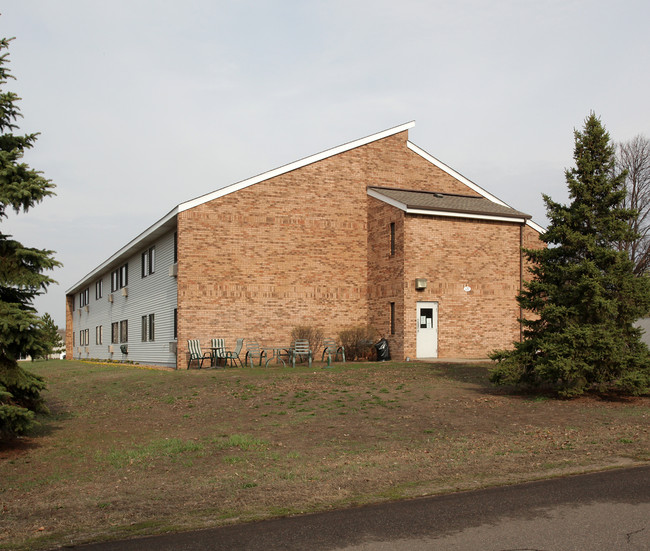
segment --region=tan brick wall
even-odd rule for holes
[[[402,132],[251,186],[178,214],[178,367],[187,366],[187,338],[199,338],[204,344],[212,337],[226,338],[230,347],[238,337],[258,339],[262,344],[289,345],[291,328],[301,324],[321,328],[328,337],[349,326],[372,324],[384,335],[389,329],[388,302],[396,302],[396,335],[390,338],[393,357],[414,356],[408,318],[417,298],[411,288],[411,280],[426,270],[430,282],[438,282],[427,291],[428,295],[441,297],[441,319],[446,321],[440,343],[440,354],[453,355],[459,348],[454,340],[462,333],[461,349],[476,356],[496,310],[511,333],[514,321],[505,322],[506,312],[514,318],[511,298],[518,283],[518,267],[511,276],[512,258],[518,250],[518,231],[471,222],[405,217],[402,212],[367,196],[367,186],[395,187],[472,195],[478,194],[406,148],[407,132]],[[500,238],[516,251],[494,261],[487,251],[480,251],[471,269],[465,268],[469,244],[481,243],[492,251]],[[464,269],[463,276],[477,282],[477,289],[469,299],[450,285]],[[389,221],[395,221],[400,249],[393,259],[389,257]],[[479,332],[449,330],[447,320],[470,319]],[[445,247],[458,248],[461,236],[466,243],[458,250],[445,252]],[[439,263],[444,259],[453,265],[443,269]],[[476,297],[481,296],[479,311],[475,310]],[[406,350],[401,350],[402,335],[406,340]],[[501,273],[507,274],[505,281],[497,280]],[[511,243],[511,233],[517,235],[516,243]]]
[[[483,358],[493,349],[508,346],[519,336],[518,307],[515,298],[519,288],[520,246],[520,224],[437,217],[408,216],[406,220],[405,303],[406,318],[405,335],[405,355],[414,358],[416,354],[416,301],[438,301],[438,357]],[[429,281],[425,291],[415,291],[415,278],[425,278]],[[464,290],[465,285],[471,287],[470,293]]]
[[[75,298],[74,295],[66,295],[66,335],[65,339],[66,357],[68,359],[72,359],[74,354],[73,341],[74,330],[73,323],[73,318],[74,310],[73,312],[74,302]]]
[[[404,213],[400,210],[376,199],[368,197],[368,276],[369,324],[388,340],[391,358],[403,358],[404,298]],[[390,302],[395,302],[395,334],[390,333]],[[390,222],[395,223],[395,252],[391,254]]]

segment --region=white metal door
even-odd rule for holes
[[[434,358],[438,356],[437,343],[438,315],[438,302],[417,302],[417,322],[416,355],[417,358]]]

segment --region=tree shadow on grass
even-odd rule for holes
[[[570,401],[588,400],[608,403],[633,404],[648,397],[649,395],[635,396],[612,390],[599,390],[595,388],[586,391],[581,395],[570,397],[564,397],[558,394],[558,388],[552,385],[545,385],[538,387],[527,387],[512,385],[495,385],[489,381],[490,370],[496,365],[490,362],[472,363],[438,362],[427,364],[427,368],[433,373],[448,379],[477,386],[471,386],[466,389],[481,394],[498,395],[521,399],[525,401],[543,401],[547,400]]]
[[[493,385],[489,381],[490,370],[494,365],[488,362],[482,363],[469,363],[437,362],[426,364],[426,369],[438,376],[451,380],[463,383],[475,384],[485,389],[494,389]]]
[[[77,417],[74,412],[66,411],[58,407],[56,403],[48,403],[49,413],[42,413],[36,415],[34,427],[26,434],[7,438],[4,440],[0,440],[0,459],[17,456],[40,447],[40,439],[52,435],[63,428],[63,423],[68,420]]]

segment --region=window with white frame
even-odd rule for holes
[[[128,262],[115,270],[111,274],[111,292],[115,292],[119,289],[126,287],[128,284]]]
[[[141,342],[151,341],[155,341],[155,319],[154,314],[149,314],[141,317]]]
[[[155,247],[151,247],[142,253],[141,258],[141,277],[143,278],[154,273],[155,271]]]
[[[101,326],[96,326],[96,345],[101,345],[103,340],[103,326],[99,325]]]
[[[88,346],[89,344],[89,329],[84,329],[86,330],[80,330],[79,335],[79,339],[80,341],[79,346]]]
[[[82,308],[88,304],[89,302],[89,288],[85,289],[79,293],[79,307]]]
[[[96,281],[96,286],[95,284],[96,290],[96,300],[101,299],[103,295],[103,281],[104,280],[100,279]]]

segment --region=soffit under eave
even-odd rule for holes
[[[177,207],[176,207],[166,215],[151,226],[90,272],[66,291],[66,295],[73,294],[82,290],[98,279],[103,274],[120,266],[129,258],[136,254],[139,250],[144,249],[163,235],[170,232],[177,227]]]

